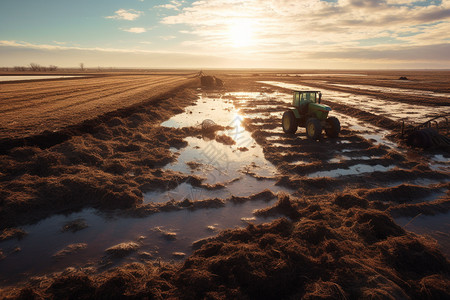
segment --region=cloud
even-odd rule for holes
[[[133,28],[121,29],[124,31],[132,33],[145,33],[147,30],[145,28],[139,27],[131,27]]]
[[[368,47],[343,47],[333,46],[328,48],[308,49],[304,51],[293,52],[289,49],[282,49],[274,47],[268,47],[265,52],[261,52],[257,55],[250,54],[238,57],[233,53],[222,55],[207,53],[188,53],[184,51],[154,51],[138,49],[88,48],[27,43],[22,41],[6,41],[0,41],[0,65],[7,66],[22,65],[30,60],[30,54],[37,63],[44,65],[75,66],[82,60],[86,65],[99,66],[157,68],[199,68],[203,67],[226,68],[264,67],[269,68],[354,68],[450,68],[450,45],[446,44],[423,46],[406,46],[399,48],[391,48],[387,46],[376,49]]]
[[[202,0],[185,7],[174,15],[164,17],[161,22],[165,24],[182,24],[187,25],[188,32],[198,37],[185,43],[200,50],[207,49],[218,52],[228,53],[232,47],[233,41],[233,30],[229,28],[234,28],[240,24],[251,24],[252,42],[254,53],[265,53],[268,47],[285,49],[291,53],[299,53],[307,51],[329,49],[359,45],[361,40],[384,37],[386,39],[380,39],[380,45],[376,44],[372,47],[382,46],[388,38],[398,44],[423,46],[442,43],[445,34],[440,37],[431,32],[438,31],[443,33],[442,27],[449,29],[450,19],[450,1],[422,3],[414,6],[411,1],[395,0],[378,1],[374,0],[339,0],[335,2],[329,2],[317,0],[280,0],[276,1],[264,0]],[[429,40],[412,35],[396,40],[402,33],[411,31],[426,32]],[[427,25],[419,31],[416,27]]]
[[[141,16],[143,13],[143,12],[132,9],[127,9],[129,10],[124,9],[120,9],[115,12],[115,14],[116,15],[104,17],[109,19],[126,20],[134,20]]]
[[[0,65],[7,66],[22,65],[30,61],[30,54],[34,57],[34,62],[44,65],[56,65],[62,67],[78,67],[79,62],[83,61],[86,66],[96,66],[125,68],[129,67],[146,68],[189,68],[198,69],[202,66],[229,66],[237,60],[230,60],[210,54],[197,54],[184,52],[152,51],[137,49],[88,48],[33,44],[19,41],[0,41]],[[244,65],[245,61],[238,61],[239,64]]]
[[[167,41],[167,40],[171,40],[176,38],[176,36],[170,35],[166,36],[160,36],[160,38]]]
[[[394,61],[407,61],[411,62],[420,61],[443,61],[447,62],[447,66],[450,62],[450,44],[435,44],[437,45],[414,46],[386,47],[376,49],[364,47],[358,48],[343,48],[338,51],[331,51],[323,52],[319,51],[308,53],[306,57],[320,59],[318,58],[339,59],[377,60]]]
[[[178,11],[180,6],[181,6],[184,1],[180,1],[172,0],[170,3],[154,6],[154,8],[162,8],[171,10],[175,10]]]

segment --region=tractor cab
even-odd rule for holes
[[[320,91],[294,91],[293,96],[293,106],[295,107],[299,110],[300,114],[306,114],[308,110],[308,107],[309,103],[318,103],[318,105],[321,101],[321,97],[322,95]]]
[[[298,107],[306,103],[319,103],[320,105],[321,99],[321,95],[322,95],[320,91],[294,91],[293,98],[293,106]]]

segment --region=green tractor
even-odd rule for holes
[[[298,126],[306,128],[306,134],[309,139],[316,140],[320,138],[323,128],[328,136],[333,138],[338,136],[340,131],[340,121],[335,117],[327,117],[331,109],[328,105],[320,104],[322,95],[320,91],[294,91],[293,98],[293,104],[294,108],[284,112],[282,119],[282,125],[284,133],[293,134],[297,131]]]

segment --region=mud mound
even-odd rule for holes
[[[235,145],[236,143],[234,139],[227,135],[223,134],[221,135],[217,135],[215,139],[216,141],[225,145]]]
[[[425,202],[413,204],[402,204],[388,208],[389,213],[394,216],[404,216],[415,217],[421,214],[426,215],[430,215],[430,216],[438,214],[447,213],[450,209],[450,198],[447,193],[447,196],[432,202]]]
[[[125,243],[121,243],[111,247],[105,250],[105,251],[109,256],[114,257],[124,257],[128,255],[132,252],[137,251],[138,248],[139,250],[140,245],[134,242],[127,242]]]
[[[202,76],[200,77],[201,83],[201,85],[204,87],[210,88],[219,87],[223,87],[223,85],[224,85],[222,80],[214,76]]]
[[[399,237],[390,237],[385,241],[381,242],[378,246],[385,250],[384,259],[387,263],[395,268],[395,269],[408,274],[414,279],[428,276],[437,273],[448,274],[450,270],[450,265],[447,259],[437,249],[436,244],[418,237],[416,238],[403,236]]]
[[[27,232],[19,228],[5,228],[0,235],[0,241],[2,241],[16,238],[17,239],[21,239],[27,235]]]
[[[366,208],[368,205],[368,201],[365,199],[352,194],[340,194],[335,197],[334,202],[337,205],[345,209],[348,209],[352,207],[357,207]]]
[[[276,193],[275,195],[271,190],[266,189],[261,192],[247,196],[235,196],[233,195],[229,200],[236,203],[240,203],[248,201],[253,201],[258,200],[269,201],[276,197]]]
[[[255,215],[264,216],[269,216],[284,215],[294,220],[299,219],[300,215],[296,208],[297,206],[290,198],[287,194],[282,193],[278,195],[278,199],[277,203],[273,206],[265,209],[261,209],[254,212]]]
[[[95,292],[95,288],[92,282],[87,275],[70,275],[65,277],[57,278],[52,284],[46,291],[47,293],[51,295],[56,299],[90,299]]]
[[[427,187],[415,185],[406,184],[402,184],[394,187],[384,188],[377,188],[366,191],[362,193],[364,197],[370,200],[387,201],[391,202],[404,203],[411,202],[417,199],[421,199],[426,197],[430,195],[435,192],[435,189]]]
[[[78,243],[76,244],[71,244],[67,246],[63,249],[55,253],[52,257],[56,259],[60,259],[67,256],[80,251],[87,248],[87,244],[83,243]]]
[[[378,241],[383,240],[390,236],[397,236],[404,235],[405,231],[399,226],[387,215],[383,213],[378,211],[368,210],[362,211],[357,211],[352,218],[356,220],[353,225],[353,230],[359,234],[365,241],[369,243],[373,243]],[[350,211],[349,214],[352,215],[354,211]]]

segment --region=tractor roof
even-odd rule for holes
[[[313,90],[293,90],[293,92],[301,92],[299,93],[308,92],[316,92],[317,93],[321,91]]]

